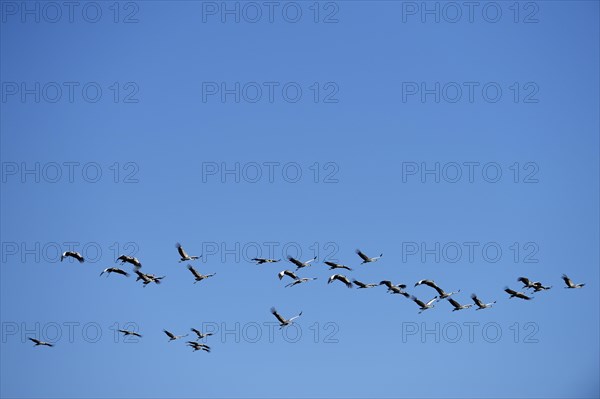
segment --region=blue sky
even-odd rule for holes
[[[384,2],[299,2],[249,3],[140,1],[81,3],[70,11],[67,6],[1,1],[1,219],[1,397],[540,397],[599,397],[598,249],[599,13],[598,2],[482,2],[471,11],[460,3]],[[454,312],[444,301],[420,315],[416,303],[378,288],[351,291],[338,282],[326,285],[328,258],[354,267],[346,276],[370,283],[388,279],[406,284],[410,293],[428,301],[436,292],[414,282],[432,278],[464,304],[475,291],[483,301],[498,301],[492,309]],[[162,284],[143,287],[132,278],[98,276],[120,253],[133,253],[143,262],[143,271],[166,276]],[[288,255],[319,259],[300,275],[319,279],[286,289],[276,273],[292,266],[289,262],[257,266],[248,259],[259,254],[283,259]],[[192,327],[214,330],[211,353],[193,352],[182,341],[168,342],[162,328],[184,335]],[[520,288],[519,275],[554,286],[531,301],[508,299],[503,287]],[[173,247],[178,240],[192,254],[205,256],[194,267],[217,276],[196,285]],[[287,317],[304,313],[285,334],[274,328],[271,305]],[[89,258],[84,264],[57,261],[57,253],[71,246]],[[138,342],[126,343],[114,331],[127,325],[144,335]],[[360,266],[356,247],[373,256],[385,253],[379,262]],[[562,273],[587,286],[579,290],[563,290]],[[27,336],[56,341],[54,348],[33,347]]]

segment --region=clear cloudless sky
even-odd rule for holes
[[[599,394],[599,7],[596,1],[479,2],[472,11],[458,3],[373,1],[303,2],[80,2],[70,7],[61,3],[2,1],[0,40],[1,96],[1,305],[0,396],[9,398],[216,397],[316,397],[597,398]],[[337,281],[327,286],[327,258],[352,266],[341,273],[369,284],[386,279],[406,284],[408,292],[428,301],[436,292],[414,283],[431,278],[465,304],[473,292],[486,302],[497,301],[492,309],[456,311],[445,301],[419,315],[416,303],[378,287],[367,290],[348,289]],[[98,275],[122,253],[136,254],[145,272],[166,276],[162,284],[144,287],[132,277]],[[319,259],[298,275],[319,279],[287,289],[276,273],[292,266],[286,255]],[[181,340],[169,343],[162,329],[185,335],[192,326],[216,332],[205,341],[213,352],[194,352]],[[528,301],[508,298],[504,286],[521,290],[520,275],[554,287]],[[196,285],[173,245],[179,241],[190,254],[205,256],[194,263],[198,271],[217,275]],[[285,335],[273,326],[272,305],[286,318],[304,312]],[[88,257],[84,264],[56,257],[71,245]],[[144,336],[135,342],[124,342],[114,329],[133,328]],[[577,290],[563,289],[562,273],[587,286]],[[258,266],[248,260],[258,254],[284,260]],[[354,249],[383,259],[361,266]],[[55,342],[55,347],[33,347],[28,336]]]

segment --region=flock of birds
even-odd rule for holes
[[[476,310],[491,308],[496,302],[485,303],[478,298],[476,294],[472,294],[471,298],[474,304],[461,304],[451,296],[460,293],[460,289],[456,291],[446,292],[432,280],[424,279],[415,283],[414,287],[424,285],[433,289],[438,293],[433,298],[426,302],[404,291],[408,287],[404,284],[394,284],[389,280],[383,280],[378,283],[364,283],[355,279],[351,280],[343,274],[332,274],[327,281],[328,285],[338,280],[349,288],[355,286],[359,289],[367,289],[385,285],[388,293],[401,295],[414,301],[419,307],[419,314],[426,310],[433,308],[437,302],[446,299],[453,307],[452,311],[457,311],[476,306]],[[296,266],[295,271],[287,269],[280,271],[277,275],[280,281],[287,277],[292,280],[284,287],[290,287],[316,280],[316,277],[298,277],[297,272],[308,267],[317,260],[317,256],[303,262],[288,255],[287,261]],[[137,281],[141,280],[144,288],[150,283],[160,284],[165,277],[141,272],[142,264],[137,258],[126,255],[121,255],[116,259],[123,265],[127,263],[133,265]],[[191,347],[195,351],[211,352],[210,346],[197,342],[213,334],[204,333],[194,328],[190,328],[197,338],[193,341],[187,341],[186,345]],[[550,290],[553,286],[546,286],[538,281],[532,281],[525,277],[520,277],[516,280],[523,284],[522,289],[529,289],[534,293]],[[280,329],[292,324],[302,313],[288,319],[280,315],[274,307],[270,311],[280,324]],[[216,275],[216,273],[204,275],[198,271],[189,263],[187,267],[194,279],[194,284]],[[190,262],[201,258],[202,256],[190,256],[178,242],[176,245],[180,258],[179,262]],[[511,297],[527,300],[534,299],[531,295],[505,287],[504,291]],[[100,276],[106,273],[107,277],[113,273],[129,277],[130,273],[118,267],[108,267],[101,272]],[[566,289],[578,289],[584,287],[584,283],[575,283],[564,273],[562,277]],[[61,255],[61,262],[66,258],[73,258],[82,263],[86,260],[79,252],[67,251]],[[375,262],[382,258],[383,253],[376,257],[370,257],[357,249],[356,253],[361,259],[363,264]],[[354,270],[348,266],[329,261],[323,261],[332,270],[344,269],[348,271]],[[278,263],[282,259],[255,258],[251,260],[258,265],[269,263]],[[188,334],[182,335],[176,335],[167,330],[163,330],[171,342],[188,336]],[[53,346],[52,342],[44,342],[34,338],[28,338],[37,346]],[[143,337],[138,332],[127,330],[118,330],[125,336]]]

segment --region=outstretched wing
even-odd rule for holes
[[[462,307],[461,306],[457,301],[452,298],[447,298],[448,301],[456,308]]]
[[[524,277],[520,277],[516,280],[523,283],[524,285],[529,286],[530,284],[530,280],[528,278]]]
[[[296,274],[295,276],[295,273],[289,270],[285,270],[284,273],[284,274],[292,278],[293,279],[297,280],[298,278]]]
[[[471,297],[475,304],[479,307],[484,307],[484,305],[478,298],[475,294],[472,294]]]
[[[305,265],[302,262],[290,256],[288,256],[288,261],[289,261],[298,267],[302,267]]]
[[[287,320],[286,320],[280,315],[279,314],[274,307],[271,308],[271,312],[279,321],[279,322],[283,324],[287,322]]]
[[[175,335],[170,332],[166,330],[163,330],[164,333],[170,338],[174,339],[176,338]]]
[[[202,276],[195,270],[193,266],[189,265],[188,266],[188,270],[198,279],[202,278]]]
[[[521,293],[517,293],[516,297],[526,300],[531,300],[532,298],[528,296]]]
[[[517,292],[507,287],[504,291],[511,295],[516,295],[517,293]]]
[[[410,299],[414,301],[416,303],[421,307],[425,307],[426,306],[424,302],[423,302],[417,298],[413,296],[411,296]]]
[[[363,283],[355,279],[353,279],[352,282],[356,285],[362,288],[366,288],[366,284]]]
[[[356,253],[359,257],[365,261],[368,261],[370,258],[358,249],[356,249]]]
[[[181,258],[186,258],[190,257],[188,255],[183,248],[180,243],[176,243],[176,245],[179,255],[180,253]]]
[[[562,278],[567,286],[569,287],[573,287],[574,285],[570,278],[565,274],[564,275],[563,273]]]

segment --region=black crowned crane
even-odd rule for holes
[[[350,267],[333,262],[329,261],[325,261],[324,263],[328,266],[329,266],[329,270],[340,269],[345,269],[349,271],[353,271],[352,270]]]
[[[352,283],[346,276],[339,274],[335,274],[331,276],[330,276],[327,283],[329,284],[334,281],[336,280],[340,281],[345,284],[348,288],[352,288]]]
[[[370,257],[365,254],[358,249],[355,250],[356,254],[363,260],[361,264],[369,263],[374,262],[380,259],[383,255],[383,253],[376,257]]]
[[[117,261],[121,261],[122,264],[127,263],[129,263],[138,268],[142,267],[142,265],[140,261],[137,258],[126,255],[122,255],[117,258]]]
[[[480,310],[492,307],[492,305],[496,303],[496,301],[494,301],[490,303],[485,303],[480,300],[475,294],[472,294],[471,297],[475,304],[478,308],[475,310]]]
[[[131,336],[142,337],[142,335],[136,332],[128,330],[123,330],[119,329],[118,331],[124,334],[122,335],[125,336]]]
[[[211,277],[215,275],[216,275],[216,273],[208,274],[209,275],[204,275],[198,272],[192,265],[188,265],[188,268],[195,278],[194,284],[203,280]]]
[[[391,281],[387,280],[384,280],[379,283],[379,285],[385,285],[387,288],[387,292],[393,294],[400,294],[408,298],[411,296],[403,290],[407,287],[406,286],[405,284],[400,284],[394,285]]]
[[[278,277],[281,281],[284,276],[287,276],[295,280],[299,279],[298,278],[298,276],[293,272],[289,270],[284,270],[278,273]]]
[[[54,345],[50,343],[46,342],[33,338],[28,338],[28,339],[36,344],[33,346],[44,346],[53,347]]]
[[[78,263],[82,263],[84,262],[84,258],[79,252],[67,251],[61,255],[61,263],[65,258],[70,257],[75,259],[80,262]]]
[[[191,331],[195,333],[197,336],[196,340],[204,339],[206,337],[211,336],[214,334],[212,333],[203,333],[200,331],[194,328],[191,328]]]
[[[299,278],[288,284],[284,287],[292,287],[299,284],[305,283],[309,281],[315,280],[318,278]]]
[[[271,309],[271,313],[275,316],[280,323],[280,329],[293,323],[293,320],[299,318],[302,314],[302,310],[297,316],[291,317],[293,318],[287,319],[283,318],[276,310],[273,306]]]
[[[180,258],[179,262],[190,261],[199,259],[202,256],[191,256],[187,254],[180,243],[176,243],[176,247],[180,256]]]
[[[169,338],[169,342],[172,341],[188,336],[189,334],[182,335],[178,336],[166,330],[163,330],[163,331]]]
[[[211,350],[209,346],[205,344],[200,343],[193,341],[187,341],[186,345],[192,347],[194,351],[194,352],[200,350],[211,353],[210,352]]]
[[[112,273],[121,274],[119,275],[124,275],[125,277],[129,277],[129,273],[119,268],[114,267],[110,267],[105,269],[100,273],[100,276],[104,274],[105,273],[107,273],[107,277]]]
[[[304,262],[302,262],[290,256],[287,257],[288,261],[289,261],[295,265],[297,266],[296,270],[309,266],[311,262],[315,261],[317,258],[316,256],[313,258]]]
[[[435,307],[434,303],[438,298],[437,296],[433,297],[430,301],[426,303],[413,296],[410,296],[410,300],[411,298],[420,308],[419,314],[426,310]]]
[[[526,300],[530,300],[533,299],[533,298],[526,295],[524,293],[515,291],[507,287],[503,290],[506,292],[509,294],[510,294],[509,299],[515,297]]]
[[[563,273],[562,278],[567,286],[563,288],[574,289],[576,289],[581,288],[585,286],[585,283],[582,283],[574,284],[570,278],[565,274],[564,275]]]
[[[460,292],[460,288],[458,291],[452,292],[446,292],[438,286],[437,285],[433,280],[429,280],[425,279],[426,280],[421,280],[416,283],[415,282],[415,287],[423,284],[435,289],[438,292],[439,296],[439,300],[447,298],[454,294],[456,294]]]
[[[278,260],[273,259],[263,258],[253,258],[252,261],[255,261],[257,265],[260,265],[266,263],[276,263],[281,261],[281,259],[276,259]]]
[[[473,304],[468,304],[462,305],[458,302],[452,298],[447,298],[448,302],[450,302],[454,308],[452,311],[456,311],[470,308],[472,305]]]
[[[355,279],[351,281],[356,285],[358,289],[362,289],[371,288],[378,286],[378,284],[372,284],[374,283],[365,284]]]

